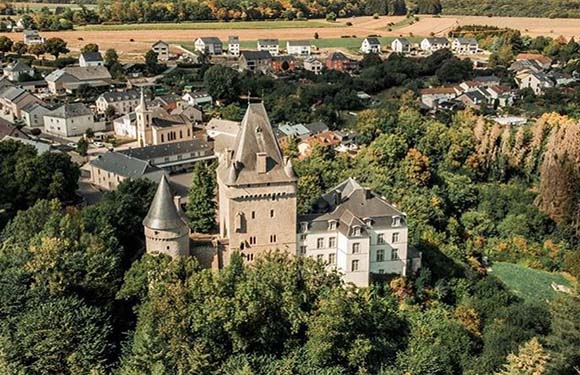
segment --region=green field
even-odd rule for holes
[[[318,48],[344,48],[353,51],[358,51],[364,38],[329,38],[327,39],[310,39],[311,45],[315,46]],[[246,40],[239,43],[242,50],[251,50],[256,49],[256,41],[250,41]],[[187,49],[193,51],[193,41],[191,42],[169,42],[171,43],[178,44]],[[390,44],[396,37],[383,37],[379,38],[383,46],[384,47]],[[279,40],[281,50],[286,48],[286,40]],[[412,42],[419,42],[422,38],[405,38]],[[224,49],[227,49],[227,42],[224,42]]]
[[[517,295],[527,300],[543,301],[553,299],[562,294],[552,289],[551,282],[569,287],[573,286],[563,275],[529,268],[520,265],[508,263],[497,262],[492,264],[492,270],[490,274],[496,276],[503,282]]]
[[[257,21],[223,22],[197,22],[175,23],[154,23],[132,24],[98,25],[90,25],[76,28],[76,30],[83,31],[106,31],[141,30],[215,30],[230,29],[234,30],[247,29],[271,29],[294,28],[306,28],[310,27],[323,28],[333,28],[343,26],[339,24],[322,21],[313,21],[301,20],[297,21],[278,20],[274,21]]]

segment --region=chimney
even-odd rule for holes
[[[334,193],[335,201],[336,202],[334,202],[336,206],[340,205],[342,201],[342,195],[340,190],[335,190],[335,195]]]
[[[372,198],[373,196],[372,190],[368,188],[365,188],[365,198],[368,200]]]
[[[177,195],[173,197],[173,201],[176,208],[177,208],[178,212],[181,212],[182,209],[181,204],[181,196],[179,196]]]
[[[265,152],[260,152],[256,153],[256,172],[259,173],[266,173],[267,171],[267,153]]]

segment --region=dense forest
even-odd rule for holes
[[[547,1],[541,0],[441,0],[443,10],[443,14],[456,15],[493,16],[526,17],[572,18],[580,18],[580,0],[551,0]]]

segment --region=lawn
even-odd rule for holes
[[[554,273],[538,270],[515,264],[507,263],[497,262],[492,264],[490,275],[496,275],[502,281],[517,295],[527,300],[538,301],[552,300],[561,294],[550,287],[552,282],[568,287],[572,286],[569,280],[559,273]]]
[[[308,28],[312,27],[321,28],[327,28],[342,27],[343,25],[336,23],[332,23],[320,20],[316,21],[302,20],[291,21],[283,20],[275,20],[273,21],[245,21],[223,22],[195,22],[173,23],[155,23],[100,25],[89,25],[81,27],[77,27],[76,30],[83,31],[116,31],[139,30],[219,30],[230,29],[235,30],[250,29],[272,29],[295,28]]]

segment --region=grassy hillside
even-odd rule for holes
[[[555,298],[560,294],[550,287],[552,282],[568,287],[572,287],[570,281],[560,274],[543,271],[529,268],[520,265],[509,263],[495,262],[492,266],[492,270],[490,274],[496,276],[503,282],[517,295],[527,300],[543,301]]]
[[[475,0],[441,0],[443,10],[443,14],[468,15],[482,15],[532,17],[569,18],[580,18],[580,0]]]

